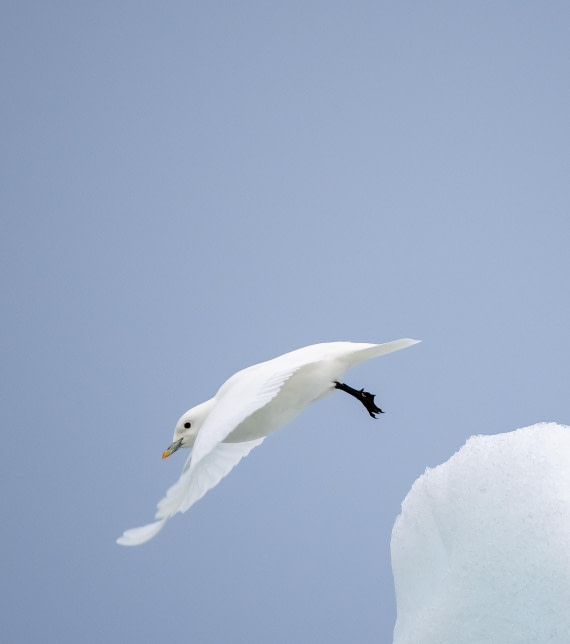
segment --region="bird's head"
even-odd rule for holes
[[[209,413],[213,404],[213,399],[198,405],[189,410],[182,415],[176,424],[172,444],[162,453],[162,458],[166,458],[176,451],[180,448],[190,448],[193,446],[201,426]]]

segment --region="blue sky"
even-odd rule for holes
[[[471,434],[503,432],[544,420],[569,424],[569,189],[568,185],[569,43],[567,3],[466,3],[310,2],[260,3],[20,2],[1,8],[2,130],[2,318],[3,534],[1,627],[10,642],[158,642],[191,637],[195,642],[389,642],[396,615],[389,549],[390,532],[401,502],[417,475],[448,458]],[[179,474],[184,458],[159,459],[182,412],[212,395],[225,378],[244,366],[317,341],[380,342],[415,336],[422,344],[358,367],[345,380],[376,393],[386,414],[375,422],[347,395],[330,396],[270,438],[188,513],[173,520],[152,543],[128,551],[114,543],[123,529],[152,520],[155,504]]]

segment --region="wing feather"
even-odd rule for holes
[[[147,525],[127,530],[117,540],[117,544],[129,546],[139,545],[152,539],[164,526],[167,520],[178,512],[185,512],[209,490],[216,485],[254,448],[263,442],[263,438],[240,443],[221,443],[197,464],[193,465],[190,456],[178,481],[168,489],[166,495],[158,504],[156,516],[158,520]]]
[[[154,537],[161,530],[167,519],[163,519],[144,526],[131,529],[125,531],[122,536],[117,539],[117,543],[121,545],[130,546],[139,545],[148,541]]]
[[[216,395],[216,404],[204,422],[200,430],[193,448],[192,461],[195,466],[227,438],[244,420],[269,403],[279,392],[285,383],[293,374],[311,361],[304,360],[292,365],[286,363],[280,370],[278,364],[261,363],[237,373],[224,384]],[[274,359],[271,363],[276,363],[280,359]]]
[[[186,465],[179,480],[168,490],[165,497],[159,502],[156,515],[156,519],[168,519],[177,512],[185,512],[209,490],[215,486],[254,448],[262,443],[263,439],[239,443],[220,443],[198,463],[193,463],[191,455]]]

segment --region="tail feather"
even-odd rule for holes
[[[367,347],[354,352],[349,357],[350,367],[354,366],[362,362],[399,350],[409,347],[420,342],[419,340],[406,338],[380,344],[370,345]]]

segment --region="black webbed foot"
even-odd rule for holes
[[[342,390],[354,397],[362,403],[372,418],[377,418],[376,414],[381,413],[385,413],[374,403],[375,395],[368,392],[363,389],[357,390],[343,383],[335,382],[335,388]]]

